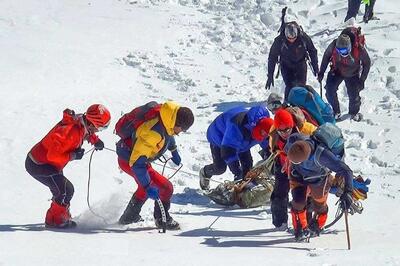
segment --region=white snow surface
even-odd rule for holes
[[[0,154],[3,162],[0,171],[0,265],[244,265],[381,265],[400,265],[399,247],[400,148],[400,86],[399,51],[400,6],[397,0],[376,1],[375,13],[380,19],[361,25],[366,35],[367,45],[373,64],[362,95],[364,121],[358,123],[349,121],[340,123],[346,139],[347,153],[346,161],[354,172],[372,180],[364,212],[349,217],[351,250],[347,250],[344,220],[340,220],[329,233],[312,239],[310,243],[296,243],[288,232],[277,232],[273,228],[269,206],[252,209],[222,208],[203,196],[198,185],[198,170],[212,160],[205,134],[208,125],[220,112],[241,104],[248,106],[265,101],[269,93],[264,90],[268,52],[279,27],[282,6],[288,5],[290,16],[297,19],[314,41],[321,59],[325,48],[344,26],[342,22],[347,8],[346,0],[281,0],[277,1],[183,0],[177,1],[141,0],[104,0],[100,1],[62,0],[2,0],[0,4],[0,107],[1,117]],[[75,193],[71,203],[71,212],[78,225],[75,230],[45,230],[43,222],[51,197],[49,190],[26,173],[24,163],[27,153],[61,118],[63,110],[68,107],[83,113],[91,103],[104,103],[112,113],[112,122],[109,129],[99,134],[109,149],[114,149],[117,138],[112,129],[120,114],[151,100],[161,101],[172,100],[192,108],[195,114],[195,124],[188,132],[180,135],[177,140],[184,167],[172,180],[175,188],[171,210],[173,217],[181,223],[182,230],[161,234],[155,229],[152,214],[153,202],[149,200],[142,211],[144,222],[126,227],[115,224],[137,186],[132,178],[118,169],[116,154],[108,150],[93,153],[89,201],[94,214],[88,208],[89,153],[82,160],[69,163],[63,172],[74,183]],[[342,84],[339,94],[342,109],[346,112],[348,100]],[[336,197],[332,194],[329,200],[330,210],[328,222],[334,217]],[[283,93],[283,81],[278,78],[272,91]],[[228,172],[213,179],[221,181],[232,178]],[[309,83],[317,88],[318,84],[309,72]],[[171,175],[174,171],[167,169],[166,174]],[[84,149],[92,148],[85,142]],[[254,148],[255,161],[259,158]],[[154,166],[161,171],[161,165]]]

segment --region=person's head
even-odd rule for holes
[[[100,104],[92,104],[87,110],[84,115],[86,121],[86,125],[88,130],[91,134],[96,132],[101,131],[107,128],[110,122],[111,116],[109,110],[104,106]]]
[[[252,133],[252,138],[256,140],[261,142],[262,141],[266,138],[268,137],[270,129],[273,124],[274,123],[272,118],[270,118],[264,117],[258,121],[255,127],[253,128]]]
[[[351,52],[351,46],[352,48],[351,41],[351,40],[349,36],[345,34],[342,34],[337,38],[336,43],[336,49],[339,55],[343,57],[347,57]]]
[[[288,23],[285,28],[285,36],[288,41],[288,42],[292,43],[295,42],[298,36],[298,29],[297,25],[294,24],[296,23]]]
[[[278,109],[282,107],[282,97],[276,93],[271,93],[268,98],[267,101],[267,108],[274,114]]]
[[[187,107],[179,107],[179,108],[177,112],[175,124],[174,129],[173,129],[175,134],[178,135],[181,131],[185,132],[193,125],[194,121],[194,116],[192,110]]]
[[[290,148],[287,154],[287,156],[291,163],[295,164],[299,164],[303,162],[309,158],[311,153],[311,148],[310,144],[307,141],[301,140],[294,142]]]
[[[292,132],[295,125],[293,117],[288,111],[282,108],[275,113],[274,120],[274,126],[277,131],[277,132],[283,139],[287,139]]]

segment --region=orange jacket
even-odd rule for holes
[[[72,154],[74,151],[82,146],[84,140],[86,140],[92,144],[96,143],[99,139],[95,134],[89,135],[84,124],[82,115],[75,115],[73,111],[66,109],[63,113],[63,119],[54,127],[50,131],[44,138],[31,149],[30,156],[33,161],[38,164],[48,164],[52,165],[61,171],[72,158]]]

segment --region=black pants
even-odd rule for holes
[[[306,85],[307,75],[307,65],[305,61],[296,65],[296,68],[290,68],[288,67],[283,64],[281,66],[281,72],[283,80],[285,84],[285,91],[284,100],[286,101],[288,97],[290,91],[293,87]]]
[[[211,152],[213,160],[213,163],[204,167],[205,176],[210,177],[214,175],[220,175],[226,172],[227,166],[226,162],[224,160],[221,155],[221,148],[213,145],[210,145]],[[250,169],[252,168],[253,164],[253,160],[250,151],[246,151],[238,154],[241,166],[243,172],[243,176],[245,176]]]
[[[278,156],[275,162],[274,169],[275,180],[274,189],[271,195],[271,204],[272,222],[274,226],[279,227],[284,223],[288,223],[288,202],[289,184],[289,180],[286,174],[281,172],[282,168],[279,161]]]
[[[69,205],[74,193],[74,188],[71,182],[64,176],[62,171],[58,171],[54,166],[47,164],[39,165],[32,161],[28,155],[25,162],[25,167],[27,172],[33,177],[40,182],[49,188],[53,196],[53,200],[57,203],[64,206]]]
[[[332,107],[335,114],[341,113],[340,107],[337,95],[337,91],[340,84],[344,81],[347,89],[347,93],[349,98],[349,114],[353,115],[357,114],[360,110],[361,102],[361,97],[359,96],[360,90],[360,79],[357,75],[349,78],[345,78],[333,72],[329,72],[327,77],[325,89],[326,89],[326,97],[329,103]]]
[[[344,21],[346,21],[353,17],[356,18],[358,12],[361,4],[361,0],[348,0],[348,10],[345,18]],[[370,5],[365,5],[365,11],[363,20],[366,22],[372,18],[373,16],[373,10],[375,2],[375,0],[371,0],[370,3]]]

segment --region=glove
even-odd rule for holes
[[[104,146],[104,142],[103,141],[99,139],[94,145],[96,151],[97,150],[103,150]]]
[[[265,89],[268,90],[270,89],[271,85],[274,86],[273,76],[272,78],[272,76],[268,76],[267,83],[266,81]]]
[[[82,159],[83,155],[84,155],[85,149],[81,148],[79,148],[77,149],[71,153],[71,160],[78,160]]]
[[[319,72],[317,76],[318,83],[319,81],[321,83],[324,77],[324,73]]]
[[[362,91],[364,89],[365,85],[365,81],[361,79],[360,78],[359,85],[359,91]]]
[[[175,165],[179,166],[181,162],[181,158],[177,150],[175,150],[171,153],[172,155],[172,161],[173,161]]]
[[[350,191],[346,191],[341,195],[340,200],[340,205],[343,210],[347,210],[350,209],[351,205],[353,202],[352,196],[352,192]]]
[[[157,200],[159,197],[159,189],[156,187],[152,186],[148,186],[146,189],[147,196],[152,199],[155,200]]]

